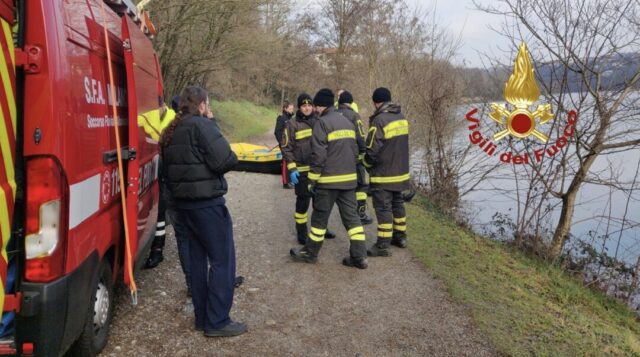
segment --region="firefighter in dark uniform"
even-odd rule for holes
[[[144,269],[151,269],[157,267],[164,259],[163,252],[165,244],[166,215],[167,203],[166,194],[162,176],[160,179],[160,195],[155,235],[151,246],[151,250],[148,258],[145,263]],[[153,112],[146,115],[141,115],[146,119],[145,123],[145,127],[149,127],[152,129],[147,131],[154,140],[158,141],[163,130],[170,125],[176,115],[175,108],[172,101],[172,108],[168,108],[163,98],[159,98],[161,108],[157,116]],[[159,172],[162,172],[160,163]]]
[[[343,260],[344,265],[363,269],[367,268],[365,233],[357,213],[357,206],[355,194],[357,183],[356,167],[358,152],[356,137],[357,128],[333,108],[334,94],[330,89],[321,89],[315,96],[313,101],[316,111],[320,116],[313,129],[312,136],[310,171],[308,175],[309,185],[309,190],[314,196],[309,239],[303,248],[291,248],[290,253],[294,260],[310,263],[315,263],[324,240],[328,221],[335,202],[338,206],[342,221],[350,237],[350,255]]]
[[[366,170],[362,163],[366,148],[365,142],[366,136],[359,114],[353,110],[352,106],[353,102],[353,98],[350,92],[346,91],[343,91],[339,96],[338,103],[339,103],[337,111],[350,120],[357,129],[356,132],[356,139],[358,144],[359,154],[357,167],[357,183],[356,194],[358,213],[362,224],[367,225],[372,223],[372,219],[366,214],[367,202],[367,194],[369,190],[369,187],[367,179]]]
[[[308,230],[307,226],[308,216],[308,211],[312,196],[308,189],[308,180],[307,176],[310,169],[311,153],[311,139],[313,127],[317,120],[317,116],[313,109],[312,100],[310,94],[302,93],[297,97],[297,105],[298,109],[294,117],[290,120],[286,122],[282,137],[281,146],[284,159],[287,163],[287,169],[291,172],[290,177],[290,182],[295,185],[296,203],[294,217],[296,224],[297,239],[300,244],[306,244],[308,237]],[[335,234],[327,230],[325,238],[335,238]]]
[[[406,233],[406,216],[402,191],[410,189],[409,154],[408,134],[409,130],[408,122],[402,113],[400,105],[393,103],[390,91],[386,88],[380,87],[373,92],[372,99],[376,110],[370,118],[370,127],[366,143],[367,147],[363,163],[369,170],[371,193],[378,223],[377,236],[377,241],[368,251],[369,256],[391,256],[388,248],[390,244],[403,248],[407,246]]]

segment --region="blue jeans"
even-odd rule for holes
[[[177,218],[177,214],[175,210],[171,208],[167,209],[167,214],[169,218],[170,223],[174,228],[178,251],[179,258],[181,267],[184,274],[187,288],[191,289],[189,258],[189,248],[188,231],[184,224],[180,222]]]

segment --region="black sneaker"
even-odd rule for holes
[[[367,255],[371,257],[387,257],[391,256],[391,252],[386,247],[382,248],[380,247],[376,244],[375,243],[372,247],[367,250]]]
[[[240,335],[246,333],[248,330],[247,325],[243,323],[233,321],[224,327],[219,329],[209,330],[204,330],[204,335],[207,337],[231,337]]]
[[[235,279],[234,287],[236,288],[240,287],[243,283],[244,281],[244,277],[242,276],[236,276]]]
[[[336,238],[336,234],[332,231],[328,229],[327,228],[324,238],[328,239],[332,239]]]
[[[368,265],[367,259],[365,258],[356,258],[349,256],[350,257],[345,257],[342,262],[345,266],[358,268],[361,269],[367,269]]]
[[[303,247],[304,248],[293,248],[290,250],[290,254],[293,259],[297,261],[303,262],[310,263],[312,264],[317,262],[317,256],[314,256]]]
[[[154,250],[156,251],[151,251],[150,255],[146,262],[145,263],[144,269],[152,269],[158,266],[163,260],[164,259],[163,254],[161,250]]]
[[[407,246],[407,239],[404,237],[393,237],[391,241],[391,244],[400,248],[406,248]]]
[[[283,189],[294,189],[295,187],[296,186],[291,183],[286,183],[288,184],[283,184]]]

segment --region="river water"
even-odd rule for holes
[[[578,196],[571,231],[574,240],[586,242],[629,264],[635,264],[640,252],[640,182],[634,183],[640,163],[640,149],[636,148],[598,157],[590,170],[591,177],[615,177],[625,190],[594,183],[584,183]],[[493,223],[495,213],[500,213],[502,217],[516,221],[519,209],[524,210],[523,204],[517,202],[528,192],[523,180],[532,171],[528,166],[500,163],[499,154],[510,150],[499,141],[494,156],[490,157],[479,147],[470,143],[468,124],[473,124],[465,119],[465,115],[474,107],[480,109],[475,116],[479,120],[480,130],[485,137],[490,137],[501,128],[488,117],[488,106],[480,104],[459,107],[460,126],[454,144],[459,151],[469,147],[469,154],[464,159],[460,173],[460,191],[464,192],[477,183],[479,176],[487,176],[462,198],[462,209],[473,229],[482,234],[499,234],[499,227]],[[626,116],[614,124],[615,132],[625,133],[640,126],[640,111],[637,104],[640,95],[633,95],[625,111],[618,114]],[[561,206],[561,199],[553,198],[547,201],[548,212],[539,223],[547,229],[547,234],[552,234],[558,219]],[[586,131],[593,120],[591,109],[583,108],[583,113],[579,113],[576,125],[578,132]],[[414,172],[419,178],[423,151],[418,148],[413,153],[412,166]],[[550,143],[555,142],[562,132],[552,133],[543,125],[539,125],[540,131],[549,133]],[[616,138],[616,142],[640,137],[629,132],[622,137]],[[559,116],[556,127],[561,128],[566,124],[567,118]],[[568,157],[576,156],[575,149],[569,144]],[[530,149],[531,159],[535,156]],[[511,233],[507,228],[506,235]]]

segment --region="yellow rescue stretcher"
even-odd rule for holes
[[[280,149],[276,146],[275,148],[271,149],[265,146],[257,145],[246,143],[233,143],[230,148],[234,151],[238,158],[238,165],[232,169],[235,171],[242,171],[273,174],[281,174],[281,170],[282,155]]]

